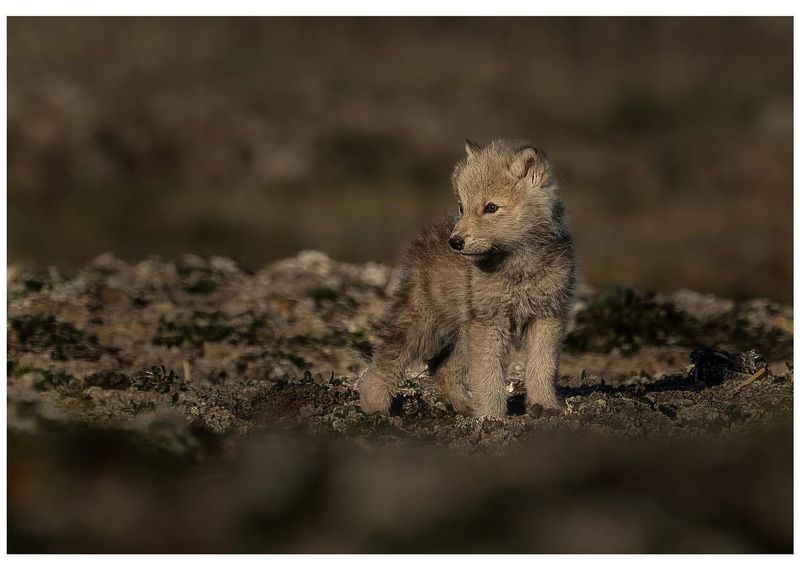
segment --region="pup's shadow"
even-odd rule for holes
[[[526,399],[525,394],[514,394],[508,398],[507,403],[507,411],[509,416],[520,416],[526,414]]]
[[[526,403],[524,394],[515,394],[508,398],[507,405],[507,411],[509,416],[520,416],[526,414]],[[405,407],[409,401],[409,397],[402,395],[393,396],[388,413],[392,416],[400,416],[408,414]]]
[[[615,386],[608,385],[603,382],[576,387],[568,387],[560,386],[557,390],[558,396],[561,401],[574,396],[587,396],[595,392],[599,392],[608,395],[620,394],[627,395],[638,395],[669,391],[687,391],[698,392],[715,384],[697,379],[693,371],[687,374],[672,374],[664,376],[657,381],[644,384],[623,384]],[[419,412],[419,404],[414,404],[416,399],[401,395],[397,395],[392,400],[390,407],[390,416],[403,416]],[[528,413],[526,406],[526,396],[524,392],[519,392],[511,395],[507,400],[507,411],[509,416],[520,416]],[[542,412],[535,410],[530,412],[537,416]]]
[[[698,392],[721,382],[717,380],[700,380],[693,370],[687,374],[679,373],[665,375],[658,380],[644,384],[622,384],[615,386],[608,385],[603,382],[576,387],[558,387],[557,392],[558,398],[562,403],[567,398],[577,396],[584,397],[596,392],[608,395],[625,395],[632,396],[671,391],[681,391]],[[526,414],[526,397],[524,392],[509,396],[507,403],[507,411],[510,416],[517,416]]]
[[[401,395],[397,395],[392,398],[389,410],[389,416],[401,416],[403,413],[403,407],[407,399],[406,396]]]

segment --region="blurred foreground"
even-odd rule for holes
[[[721,440],[671,442],[636,439],[603,440],[583,434],[543,433],[490,457],[468,458],[406,444],[386,449],[366,449],[350,442],[282,433],[257,433],[231,447],[162,420],[147,434],[143,428],[103,431],[56,425],[35,436],[12,431],[9,442],[9,552],[505,552],[509,553],[566,552],[620,553],[633,552],[792,552],[792,510],[791,425],[754,437],[737,435]]]
[[[106,254],[72,276],[10,268],[8,377],[9,453],[9,552],[167,551],[247,552],[792,552],[792,385],[792,308],[761,299],[741,303],[684,290],[670,296],[621,287],[581,290],[574,329],[566,342],[560,386],[566,409],[557,415],[524,411],[517,360],[512,361],[508,418],[479,420],[455,414],[438,399],[423,369],[404,384],[390,417],[366,416],[358,409],[355,385],[369,358],[375,327],[394,279],[387,266],[337,263],[319,252],[306,252],[249,274],[229,259],[186,256],[173,262],[152,258],[132,266]]]

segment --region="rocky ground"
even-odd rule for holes
[[[687,291],[664,295],[619,287],[581,290],[573,329],[566,342],[560,384],[565,409],[560,413],[525,412],[517,360],[511,364],[508,419],[472,419],[454,413],[437,397],[422,367],[402,388],[389,417],[363,415],[355,387],[368,362],[375,330],[394,280],[388,266],[338,263],[319,252],[304,252],[251,273],[226,258],[151,259],[132,265],[105,254],[73,276],[10,267],[8,289],[9,551],[53,551],[782,551],[792,551],[792,309],[766,300],[737,302]]]

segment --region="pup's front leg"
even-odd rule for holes
[[[410,351],[404,332],[389,329],[383,333],[382,339],[375,351],[375,355],[371,364],[359,385],[359,393],[361,406],[366,414],[379,413],[388,414],[390,407],[391,401],[396,392],[397,386],[404,378],[407,369],[413,357]]]
[[[532,321],[526,330],[524,337],[524,350],[526,357],[525,385],[526,389],[528,407],[538,404],[545,408],[560,408],[555,386],[558,375],[560,348],[563,332],[563,325],[561,320],[554,318],[552,319],[541,319]]]
[[[507,332],[499,325],[491,322],[473,322],[467,330],[468,334],[469,360],[468,386],[472,394],[474,416],[487,416],[502,417],[506,415],[507,396],[506,389],[505,372],[508,361],[509,343]]]
[[[366,372],[358,387],[360,403],[363,411],[368,414],[379,413],[388,413],[395,388],[394,374],[390,372],[385,368],[380,368],[378,364],[373,364]]]

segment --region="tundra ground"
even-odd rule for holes
[[[186,256],[174,261],[151,259],[132,265],[105,254],[73,276],[10,267],[8,314],[9,551],[16,552],[63,551],[515,551],[792,551],[792,308],[760,299],[742,303],[682,290],[669,295],[619,287],[581,288],[573,330],[566,341],[559,387],[565,407],[557,416],[524,411],[517,360],[511,363],[508,418],[474,419],[456,414],[438,399],[422,367],[403,385],[389,417],[363,415],[355,386],[368,363],[376,325],[385,307],[393,276],[386,265],[337,263],[321,253],[308,251],[251,273],[229,259]]]

